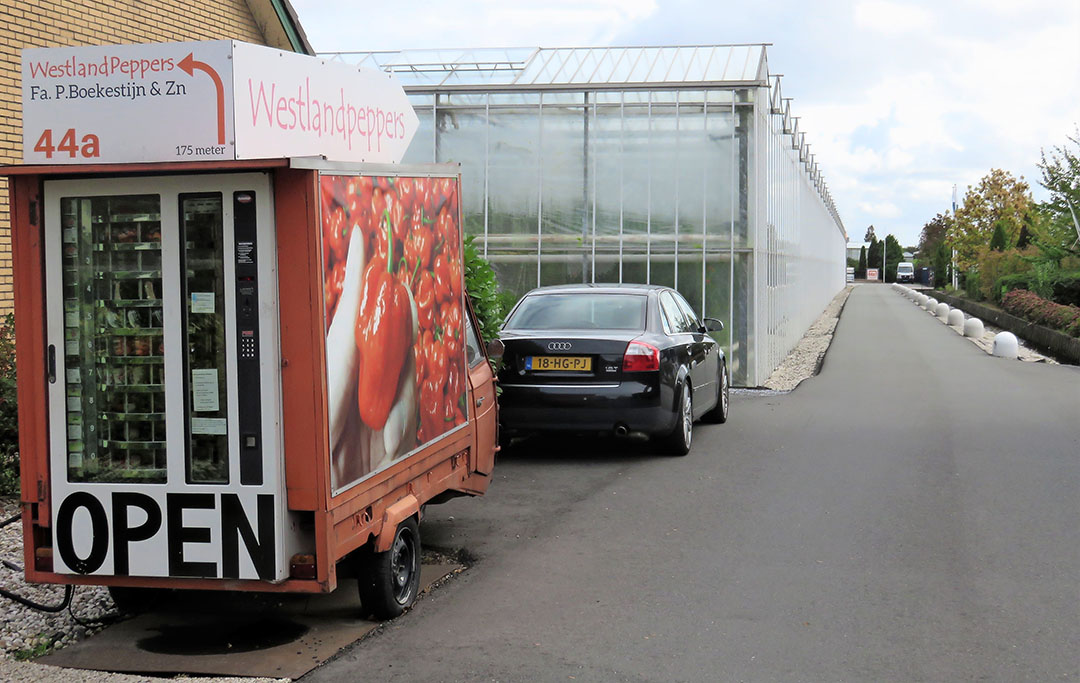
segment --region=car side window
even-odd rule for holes
[[[666,326],[669,327],[669,334],[674,334],[690,332],[692,331],[684,313],[680,309],[671,293],[665,291],[660,294],[661,310],[666,320]]]
[[[485,359],[484,353],[481,349],[480,343],[475,330],[475,326],[468,308],[464,309],[465,314],[466,348],[466,357],[469,368],[473,368]]]
[[[690,326],[689,332],[698,332],[701,326],[701,322],[692,308],[681,294],[676,293],[673,297],[686,318]]]

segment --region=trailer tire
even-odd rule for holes
[[[421,549],[418,525],[416,517],[411,517],[398,524],[390,550],[368,554],[358,581],[359,593],[364,609],[380,620],[392,619],[400,615],[413,604],[419,592],[421,563]]]
[[[118,611],[132,615],[138,615],[151,611],[162,601],[163,595],[162,589],[119,586],[109,586],[108,591]]]

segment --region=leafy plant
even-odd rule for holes
[[[1038,166],[1041,172],[1040,182],[1049,192],[1049,200],[1040,205],[1041,213],[1045,219],[1040,227],[1043,241],[1060,249],[1075,254],[1080,253],[1080,128],[1074,136],[1067,136],[1068,143],[1053,147],[1049,153],[1043,151]]]
[[[465,286],[471,301],[483,339],[487,341],[496,338],[505,317],[507,307],[495,273],[490,263],[483,257],[475,244],[475,235],[466,235],[464,244]]]
[[[0,327],[0,495],[11,495],[19,492],[18,402],[17,398],[14,336],[14,314],[8,313]]]

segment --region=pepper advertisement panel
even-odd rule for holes
[[[323,286],[327,326],[326,347],[332,475],[330,480],[335,493],[399,460],[466,421],[462,245],[457,177],[397,177],[323,174],[321,182]]]

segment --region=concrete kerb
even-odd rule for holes
[[[937,302],[933,297],[923,297],[927,300],[920,306],[962,336],[968,338],[978,346],[992,356],[1010,359],[1020,359],[1019,346],[1016,336],[1008,332],[999,333],[988,346],[984,339],[985,329],[982,321],[975,317],[965,318],[964,312],[959,308],[953,308],[946,302]]]
[[[968,315],[980,321],[980,326],[984,322],[1010,332],[1023,339],[1036,349],[1053,357],[1060,362],[1076,365],[1080,365],[1080,339],[1052,329],[1032,323],[995,308],[974,302],[939,291],[934,291],[936,295],[954,307],[962,309]]]

